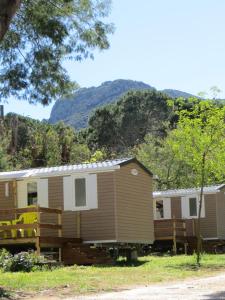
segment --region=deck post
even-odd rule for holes
[[[17,208],[18,204],[17,206],[18,203],[17,202],[17,184],[16,180],[13,180],[12,185],[13,198],[14,208]],[[17,235],[17,231],[15,230],[14,232],[12,229],[11,234],[11,236],[14,237],[18,236]],[[14,220],[18,219],[17,218],[17,213],[15,210],[14,216]]]
[[[14,207],[17,208],[17,185],[16,180],[13,180],[12,186],[13,190],[13,197]]]
[[[80,238],[81,236],[81,215],[80,211],[78,211],[76,217],[77,215],[77,238]]]
[[[195,235],[195,219],[192,219],[192,233],[194,237]]]
[[[60,213],[58,213],[58,225],[62,226],[62,209]],[[62,247],[59,247],[59,262],[62,262]],[[62,227],[58,229],[58,237],[62,237]],[[61,209],[61,208],[62,207],[58,208]]]
[[[173,217],[173,252],[176,256],[177,252],[177,248],[176,237],[176,221],[174,215]]]
[[[36,254],[39,255],[41,254],[40,239],[40,225],[41,219],[39,205],[37,205],[37,225],[36,240]]]
[[[187,238],[186,223],[184,219],[183,223],[183,227],[184,231],[183,230],[184,236],[184,240],[185,238],[184,243],[184,251],[186,256],[187,254]]]

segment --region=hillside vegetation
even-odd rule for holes
[[[3,120],[0,120],[0,133],[1,137],[0,144],[0,171],[14,169],[19,169],[35,167],[50,166],[72,163],[76,163],[91,159],[91,153],[86,144],[79,142],[78,135],[74,129],[61,123],[54,125],[47,124],[39,121],[9,113]]]
[[[118,101],[100,107],[91,114],[87,128],[77,131],[72,127],[61,122],[54,125],[11,114],[7,115],[0,123],[0,133],[2,137],[0,141],[0,170],[19,169],[34,167],[49,166],[78,163],[115,158],[135,156],[158,177],[155,188],[160,189],[189,187],[195,185],[197,176],[191,165],[187,161],[180,159],[168,143],[167,139],[177,126],[180,112],[192,111],[194,106],[199,105],[205,101],[198,98],[185,99],[181,98],[171,99],[166,95],[153,89],[145,89],[143,90],[134,90],[122,95]],[[225,176],[217,176],[214,169],[209,175],[210,184],[223,182]],[[224,106],[224,101],[212,101],[210,108],[216,106],[219,110]]]
[[[120,79],[113,81],[108,81],[103,83],[97,87],[84,88],[80,89],[75,93],[73,97],[65,99],[61,99],[57,101],[53,107],[49,121],[49,122],[53,124],[61,121],[72,126],[77,129],[84,128],[88,125],[88,120],[93,111],[98,108],[102,106],[110,103],[114,103],[123,95],[127,92],[133,90],[156,90],[151,86],[142,82],[135,81],[129,80],[124,80]],[[181,97],[187,98],[193,95],[176,90],[169,89],[167,90],[163,90],[162,92],[169,96],[174,98]]]

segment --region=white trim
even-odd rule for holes
[[[185,219],[197,219],[198,217],[199,206],[200,196],[197,192],[196,194],[190,194],[186,196],[182,197],[181,198],[181,206],[182,218]],[[197,211],[197,215],[195,216],[190,216],[190,203],[189,199],[191,198],[196,198]],[[201,218],[205,218],[205,199],[203,194],[201,214]]]
[[[49,178],[62,176],[63,177],[70,176],[82,173],[93,174],[98,173],[103,173],[114,172],[119,169],[120,169],[120,166],[115,166],[114,169],[96,170],[90,171],[89,173],[86,169],[82,172],[81,171],[77,172],[77,171],[69,173],[68,172],[64,173],[59,173],[59,172],[55,174],[50,173],[48,174],[46,173],[42,175],[39,174],[38,176],[20,177],[2,178],[0,178],[0,182],[11,182],[15,180],[18,181],[37,179],[45,179]]]
[[[5,197],[8,198],[9,196],[9,182],[6,182],[5,185]]]
[[[49,207],[49,198],[48,183],[48,179],[44,178],[42,179],[38,179],[37,182],[37,203],[42,207]]]
[[[114,171],[120,169],[120,163],[124,162],[119,160],[118,164],[113,165],[109,166],[91,167],[86,166],[88,167],[80,168],[79,170],[79,167],[73,169],[74,165],[68,166],[64,166],[68,168],[65,170],[63,170],[63,166],[59,167],[55,167],[56,171],[55,169],[54,171],[54,167],[46,168],[21,170],[21,171],[4,172],[0,172],[0,181],[6,181],[19,179],[34,178],[50,177],[61,176],[69,176],[74,174],[91,173],[96,173],[109,172]],[[45,172],[41,170],[46,170]]]
[[[171,219],[171,198],[161,197],[162,198],[153,199],[153,206],[154,220],[160,220]],[[156,202],[161,200],[162,202],[163,200],[163,213],[164,217],[162,218],[158,218],[156,208]]]
[[[83,241],[84,244],[89,244],[104,243],[115,243],[118,241],[116,240],[96,240],[92,241]]]
[[[161,191],[157,191],[153,192],[153,198],[170,197],[182,197],[187,196],[191,194],[200,194],[201,190],[200,186],[196,188],[179,189],[167,190]],[[225,184],[221,184],[219,185],[205,186],[203,189],[203,194],[212,194],[219,193],[221,189],[225,186]]]
[[[211,238],[203,238],[203,240],[222,240],[217,237],[213,237]]]
[[[97,180],[97,176],[95,173],[91,174],[86,172],[82,174],[74,174],[70,176],[63,176],[64,206],[64,210],[75,211],[80,211],[96,209],[98,208],[98,201]],[[80,178],[81,179],[85,179],[86,197],[86,205],[84,206],[76,206],[75,197],[75,180]]]
[[[147,241],[139,240],[132,241],[128,240],[121,240],[123,241],[115,240],[95,240],[91,241],[83,241],[84,244],[98,244],[103,243],[101,244],[106,243],[115,243],[122,244],[126,243],[139,244],[150,244],[154,243],[154,240],[145,240]]]

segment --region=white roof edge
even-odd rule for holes
[[[157,191],[153,192],[153,198],[166,197],[180,197],[193,194],[197,194],[200,193],[200,188],[192,188],[188,189],[178,189],[161,191]],[[217,193],[219,192],[221,188],[225,186],[225,184],[220,184],[222,185],[208,186],[204,187],[203,193],[206,194],[212,194]]]
[[[109,172],[114,171],[120,169],[120,165],[116,165],[114,166],[108,167],[104,167],[92,169],[86,169],[76,170],[66,171],[68,170],[62,171],[54,171],[50,172],[36,173],[28,172],[21,176],[17,176],[17,174],[11,174],[5,175],[0,173],[0,181],[22,180],[24,179],[35,178],[42,178],[60,176],[69,176],[74,174],[87,173],[92,173]]]
[[[100,162],[88,163],[69,165],[58,166],[52,167],[48,167],[28,169],[18,171],[14,171],[0,172],[0,181],[20,180],[30,178],[50,177],[53,176],[68,176],[72,174],[87,173],[108,172],[113,171],[117,169],[120,169],[120,165],[127,162],[132,161],[133,158],[120,158],[122,159],[117,159]]]

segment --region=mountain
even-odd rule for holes
[[[193,95],[185,92],[173,89],[165,89],[160,91],[163,92],[163,93],[168,95],[168,96],[173,98],[177,98],[181,97],[184,98],[197,97]]]
[[[130,90],[155,89],[151,86],[142,82],[127,80],[118,79],[114,81],[109,81],[102,83],[99,87],[81,88],[75,93],[73,97],[56,101],[52,109],[50,117],[49,122],[53,124],[63,120],[67,124],[71,125],[77,129],[84,128],[87,126],[89,116],[93,111],[95,109],[106,104],[114,102],[124,94]],[[167,89],[162,91],[170,96],[168,97],[189,97],[193,95],[191,95],[180,91]]]

